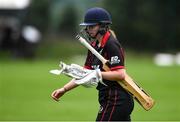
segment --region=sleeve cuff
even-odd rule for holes
[[[85,69],[93,69],[89,66],[84,66]]]
[[[125,66],[117,66],[109,68],[112,70],[121,69],[125,69]]]

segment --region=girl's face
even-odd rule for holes
[[[99,30],[100,26],[98,25],[90,25],[92,26],[87,26],[87,31],[91,37],[95,37],[97,33]]]

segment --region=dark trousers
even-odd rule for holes
[[[99,91],[99,97],[100,109],[97,116],[96,120],[97,122],[104,121],[131,121],[130,115],[134,107],[134,102],[132,97],[125,91],[118,88],[110,88],[108,89],[103,91]]]

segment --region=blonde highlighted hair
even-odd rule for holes
[[[115,32],[111,29],[109,30],[112,35],[116,40],[117,38]]]

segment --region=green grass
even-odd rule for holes
[[[132,118],[134,118],[134,120],[159,120],[164,121],[164,120],[168,121],[173,120],[173,121],[178,120],[180,120],[180,104],[179,106],[180,100],[179,94],[180,90],[180,66],[164,67],[158,67],[154,65],[151,58],[145,57],[140,57],[140,60],[134,59],[129,59],[128,64],[128,71],[134,79],[136,79],[141,86],[154,98],[156,102],[154,108],[149,111],[148,112],[144,111],[137,105],[135,107]]]
[[[57,68],[59,60],[37,60],[33,61],[13,60],[7,59],[5,60],[0,60],[0,120],[17,120],[15,121],[24,120],[48,120],[67,120],[71,121],[73,120],[78,121],[95,120],[98,109],[97,92],[95,88],[88,89],[81,87],[77,88],[70,92],[66,94],[62,97],[61,101],[57,102],[53,101],[50,96],[51,92],[55,89],[64,85],[70,79],[64,76],[59,76],[51,75],[48,71],[51,69]],[[176,66],[169,67],[165,67],[161,68],[154,65],[150,56],[128,55],[127,53],[127,72],[155,99],[156,103],[154,107],[149,111],[145,111],[140,105],[136,103],[134,110],[132,114],[132,120],[137,121],[161,121],[167,121],[180,120],[180,99],[179,95],[180,89],[180,67]],[[65,60],[65,62],[78,63],[78,61],[72,60]]]

